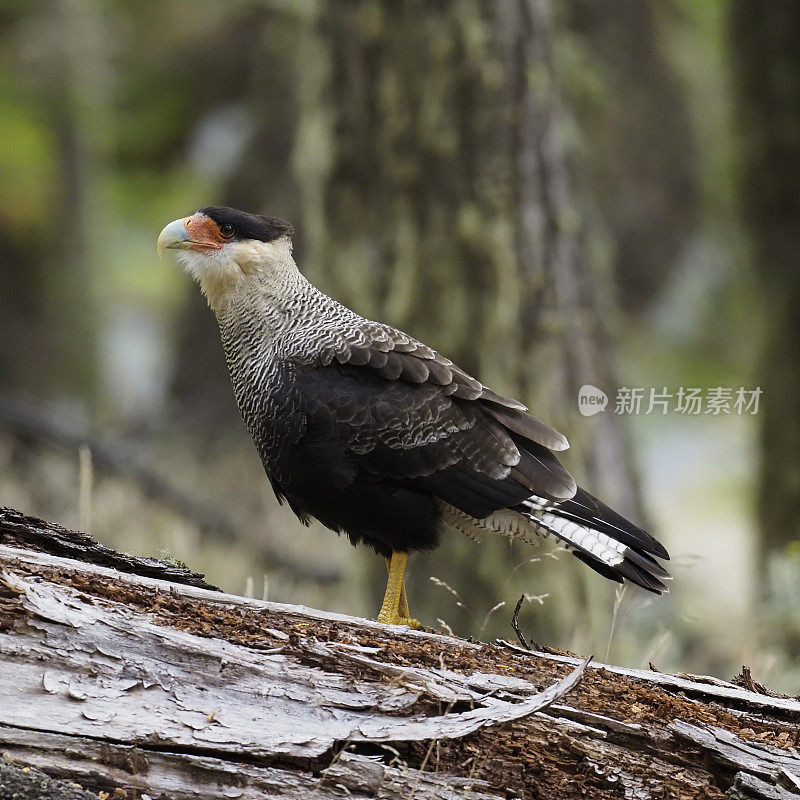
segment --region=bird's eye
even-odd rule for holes
[[[228,224],[223,224],[225,225],[220,226],[219,231],[221,236],[225,238],[231,238],[234,234],[234,229],[232,225]]]

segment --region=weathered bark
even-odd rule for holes
[[[252,600],[0,544],[0,748],[7,758],[0,770],[0,799],[27,783],[19,797],[59,797],[45,777],[21,769],[30,767],[97,792],[125,791],[128,798],[310,797],[407,798],[681,798],[786,798],[798,795],[800,763],[796,750],[800,700],[757,693],[720,680],[590,664],[568,655],[529,651],[505,642],[482,644],[299,607]]]
[[[97,541],[85,533],[70,530],[38,518],[25,515],[13,509],[2,507],[0,511],[0,544],[65,557],[99,566],[109,567],[127,573],[146,576],[212,590],[219,590],[203,580],[204,575],[192,572],[182,564],[148,558],[143,558],[117,552]]]

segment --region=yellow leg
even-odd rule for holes
[[[410,618],[410,614],[407,601],[406,589],[404,579],[403,579],[398,607],[398,613],[401,618]],[[391,572],[391,558],[386,558],[387,573]]]
[[[378,621],[389,624],[400,625],[407,625],[414,628],[420,627],[419,621],[411,618],[409,613],[404,583],[404,575],[408,554],[403,552],[395,552],[387,562],[388,576],[387,587],[382,606],[378,616]]]

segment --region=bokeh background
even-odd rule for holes
[[[394,323],[441,350],[498,391],[519,397],[573,441],[565,461],[582,484],[652,530],[670,548],[675,581],[664,599],[630,588],[621,593],[567,554],[489,539],[476,543],[450,536],[439,551],[414,558],[408,579],[412,610],[428,625],[486,639],[510,637],[513,606],[524,592],[521,627],[535,641],[627,664],[733,676],[743,663],[772,688],[800,692],[800,47],[800,5],[776,0],[520,0],[384,1],[5,0],[0,18],[0,503],[82,530],[123,551],[182,560],[229,591],[373,617],[384,585],[383,561],[315,525],[306,530],[274,499],[234,403],[213,318],[195,286],[173,263],[157,261],[154,242],[163,225],[204,205],[223,204],[283,217],[296,224],[296,260],[318,286],[363,314]],[[648,408],[649,389],[677,394],[680,388],[762,388],[758,413],[687,414]],[[610,400],[606,410],[590,417],[579,413],[578,390],[585,383],[604,389]],[[640,413],[614,413],[622,387],[646,390]]]

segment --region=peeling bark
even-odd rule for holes
[[[117,552],[93,539],[90,535],[68,529],[35,517],[28,516],[3,506],[0,510],[0,543],[66,557],[100,566],[112,567],[122,572],[150,576],[177,583],[197,586],[213,590],[218,588],[202,580],[204,576],[193,572],[176,562],[137,557]]]
[[[128,798],[407,798],[716,798],[784,798],[800,796],[800,700],[757,693],[718,679],[593,664],[566,654],[531,652],[506,642],[482,644],[299,607],[248,599],[12,546],[0,545],[0,751],[0,797],[56,797],[59,779],[75,797],[86,796],[72,783],[96,793],[123,790]]]

